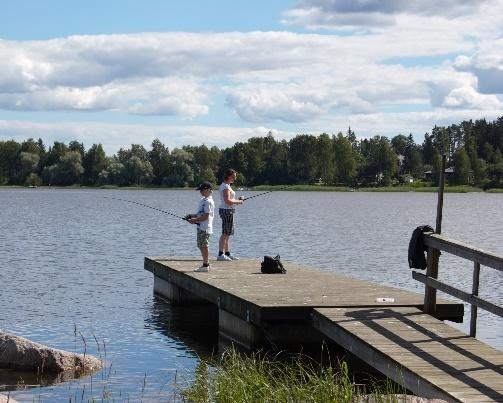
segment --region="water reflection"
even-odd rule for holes
[[[66,371],[58,373],[42,373],[42,374],[32,371],[21,371],[6,369],[0,369],[0,391],[9,391],[32,388],[45,387],[77,379],[86,376],[85,374],[77,375],[72,371]]]
[[[203,304],[187,306],[183,306],[171,305],[160,297],[154,295],[153,300],[149,314],[145,319],[145,328],[159,332],[174,341],[180,343],[182,349],[191,349],[197,356],[207,358],[217,353],[218,345],[218,308],[211,304]]]

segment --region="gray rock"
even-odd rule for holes
[[[21,337],[0,331],[0,368],[7,368],[28,371],[37,371],[40,373],[48,372],[52,373],[65,372],[71,372],[77,375],[96,371],[102,368],[102,362],[97,358],[93,356],[72,353],[48,347]]]

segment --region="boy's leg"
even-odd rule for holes
[[[202,257],[203,263],[204,264],[206,265],[209,264],[209,249],[207,245],[205,246],[201,246],[200,249]]]

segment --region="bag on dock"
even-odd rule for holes
[[[264,260],[261,264],[261,272],[267,274],[286,273],[286,269],[284,268],[282,263],[280,260],[280,256],[278,253],[278,255],[274,257],[268,256],[264,256]]]
[[[426,259],[424,253],[427,249],[423,242],[423,233],[428,232],[433,232],[433,228],[428,225],[423,225],[416,228],[413,232],[411,239],[409,243],[408,254],[408,260],[410,268],[415,268],[423,270],[426,269],[427,265]]]

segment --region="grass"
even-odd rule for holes
[[[217,360],[212,362],[204,360],[200,362],[196,371],[194,382],[186,388],[181,390],[180,394],[183,399],[194,403],[205,402],[314,402],[349,402],[366,401],[364,396],[372,395],[375,402],[387,402],[398,401],[397,394],[404,394],[403,390],[390,382],[374,382],[370,385],[358,385],[351,381],[347,364],[341,361],[337,366],[320,364],[304,356],[299,355],[291,356],[286,360],[257,353],[247,356],[242,356],[233,349],[229,349]]]

